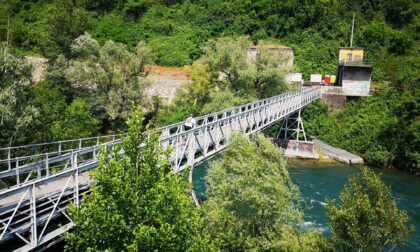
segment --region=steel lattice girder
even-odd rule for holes
[[[78,207],[82,194],[88,193],[89,177],[87,171],[97,166],[98,162],[97,157],[101,147],[110,148],[120,143],[122,139],[113,139],[112,141],[102,144],[82,148],[50,158],[41,159],[34,163],[14,169],[8,169],[0,174],[13,174],[18,178],[21,174],[32,172],[39,173],[33,178],[0,191],[0,241],[0,245],[12,237],[18,237],[23,241],[22,250],[30,250],[57,237],[74,225],[65,212],[69,202],[74,202]],[[223,150],[228,146],[229,137],[235,132],[240,132],[248,135],[253,134],[275,123],[321,97],[321,90],[317,89],[305,89],[280,95],[197,118],[197,126],[193,129],[185,131],[182,123],[171,125],[157,130],[160,135],[159,146],[163,148],[172,147],[170,159],[175,172],[180,172],[189,166],[195,165]],[[51,220],[62,217],[58,225]],[[43,153],[44,157],[48,157],[48,153]],[[55,170],[54,174],[51,170],[53,166]],[[125,154],[121,151],[121,155]]]

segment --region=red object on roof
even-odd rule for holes
[[[330,75],[325,75],[324,78],[324,83],[329,84],[331,82],[331,78]]]

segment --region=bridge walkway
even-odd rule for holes
[[[55,239],[74,225],[70,217],[65,213],[70,201],[74,202],[77,208],[82,200],[82,195],[89,193],[88,184],[89,180],[88,171],[96,167],[98,163],[97,157],[102,148],[110,148],[121,143],[124,134],[119,138],[115,137],[111,141],[91,146],[85,146],[79,145],[80,149],[61,150],[63,154],[45,152],[30,156],[35,162],[28,162],[21,167],[19,163],[20,156],[14,156],[2,161],[5,167],[0,173],[0,177],[10,185],[0,189],[0,246],[10,240],[18,238],[21,243],[17,248],[22,251],[28,251]],[[268,127],[312,102],[321,97],[320,88],[312,89],[308,88],[265,99],[197,118],[197,125],[193,130],[184,131],[183,122],[158,129],[157,131],[160,136],[159,145],[164,148],[171,147],[172,151],[169,158],[175,172],[180,172],[189,166],[193,166],[224,150],[229,144],[229,136],[235,132],[251,135]],[[22,151],[15,147],[14,153]]]

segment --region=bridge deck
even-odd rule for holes
[[[70,189],[75,189],[75,181],[70,180],[66,187],[67,177],[63,177],[52,182],[36,186],[34,192],[37,197],[46,197],[57,194],[59,192],[65,187],[65,190]],[[6,197],[0,198],[0,212],[4,211],[5,209],[17,204],[22,198],[22,193],[18,191]],[[79,175],[79,179],[78,183],[82,185],[88,184],[90,180],[88,173],[83,173]],[[28,193],[23,198],[24,201],[29,200],[30,196]]]
[[[36,248],[40,245],[54,239],[74,225],[71,219],[65,211],[70,202],[74,202],[78,208],[82,199],[81,195],[89,192],[88,184],[89,178],[87,171],[97,166],[98,162],[97,158],[101,149],[99,145],[85,146],[79,140],[79,149],[72,150],[60,155],[55,152],[53,158],[47,153],[39,154],[33,159],[37,162],[29,161],[20,167],[19,157],[13,157],[3,161],[8,166],[0,172],[0,179],[13,184],[0,190],[0,241],[0,245],[13,238],[19,238],[22,242],[21,250],[25,251]],[[192,166],[220,152],[228,146],[230,135],[237,131],[247,135],[253,134],[264,129],[301,109],[305,106],[321,97],[320,88],[316,89],[305,89],[288,93],[196,118],[197,124],[194,129],[185,131],[182,122],[158,129],[160,135],[159,146],[164,148],[171,147],[172,151],[169,158],[175,172],[180,172],[188,166]],[[122,141],[114,137],[109,142],[100,146],[111,150]],[[122,149],[119,154],[124,154]],[[20,150],[17,146],[14,150]]]

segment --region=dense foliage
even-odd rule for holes
[[[28,104],[28,94],[31,87],[31,69],[22,59],[10,54],[7,48],[0,48],[0,134],[0,144],[1,146],[13,144],[18,136],[22,133],[22,128],[27,127],[35,117],[39,114],[35,107]]]
[[[412,0],[384,1],[349,0],[333,1],[305,1],[301,0],[275,1],[244,1],[236,0],[224,1],[220,0],[204,1],[98,1],[80,0],[76,1],[59,0],[57,1],[6,1],[1,10],[1,23],[2,39],[6,38],[7,16],[11,18],[11,41],[23,50],[46,54],[50,47],[50,41],[62,41],[63,48],[68,48],[69,42],[58,37],[70,37],[74,38],[88,30],[103,43],[109,39],[133,46],[140,40],[153,41],[153,49],[158,63],[166,65],[179,65],[190,63],[200,55],[202,43],[209,38],[214,37],[246,34],[252,36],[254,41],[270,38],[280,39],[295,47],[298,56],[297,60],[305,72],[334,69],[337,47],[348,44],[348,38],[352,13],[356,12],[356,28],[355,45],[366,46],[370,55],[381,59],[388,50],[399,54],[408,52],[415,42],[418,25],[418,3]],[[51,22],[60,19],[59,22]]]
[[[25,53],[30,52],[51,57],[62,53],[69,55],[71,41],[85,31],[89,32],[102,44],[109,40],[126,44],[132,48],[140,41],[146,41],[151,46],[155,62],[162,65],[179,66],[191,63],[203,53],[202,45],[210,38],[237,35],[249,35],[254,42],[261,40],[277,40],[295,48],[296,62],[300,69],[306,76],[316,72],[325,74],[334,72],[336,67],[337,47],[349,45],[352,13],[356,13],[356,28],[354,45],[366,47],[368,58],[375,60],[375,80],[384,79],[386,74],[380,65],[389,53],[396,55],[415,55],[412,48],[417,47],[419,23],[418,15],[419,7],[415,0],[392,0],[382,1],[354,0],[325,1],[317,0],[308,1],[300,0],[274,1],[211,0],[201,1],[129,1],[125,0],[115,1],[66,0],[44,1],[8,1],[0,7],[0,31],[1,39],[6,40],[7,32],[7,17],[10,16],[10,42]]]
[[[75,232],[68,235],[66,246],[68,250],[77,251],[106,251],[213,251],[215,248],[204,226],[204,220],[200,208],[196,208],[192,199],[186,192],[187,188],[186,177],[174,173],[168,160],[169,151],[157,148],[159,136],[154,132],[144,132],[148,128],[143,127],[143,119],[140,111],[135,111],[128,121],[128,137],[123,144],[112,151],[105,151],[101,153],[99,166],[91,173],[92,179],[91,194],[85,198],[79,209],[73,205],[70,211],[71,216],[76,224]],[[126,155],[119,154],[123,148]]]
[[[408,169],[414,172],[418,172],[420,168],[420,140],[419,101],[420,95],[419,90],[413,91],[398,91],[393,88],[377,91],[372,97],[368,97],[358,100],[350,101],[345,109],[341,111],[329,112],[325,104],[320,103],[309,106],[304,113],[306,128],[309,134],[315,134],[320,138],[335,146],[343,148],[355,153],[361,154],[366,161],[381,167],[388,166],[393,166]]]
[[[340,194],[341,205],[337,207],[335,201],[329,201],[327,206],[329,223],[332,233],[332,239],[336,247],[341,251],[384,251],[391,250],[397,245],[404,244],[415,227],[408,225],[408,218],[407,213],[398,209],[396,203],[392,197],[390,188],[386,186],[374,172],[365,168],[358,173],[350,177],[348,183]]]
[[[31,75],[31,68],[24,58],[16,56],[10,52],[8,47],[1,47],[2,87],[0,91],[0,97],[2,132],[0,139],[0,146],[24,144],[31,142],[42,142],[92,136],[107,132],[108,130],[117,131],[125,130],[124,121],[131,110],[130,103],[133,102],[137,106],[141,105],[145,107],[150,104],[144,100],[143,90],[150,84],[145,78],[145,65],[149,58],[150,50],[144,42],[139,42],[137,46],[131,50],[126,45],[109,41],[102,46],[87,33],[76,38],[70,45],[70,59],[60,55],[49,63],[45,76],[41,82],[34,84]]]
[[[148,81],[139,76],[145,72],[144,66],[147,61],[150,52],[144,42],[139,42],[132,52],[123,44],[108,41],[101,48],[97,41],[93,39],[88,33],[75,39],[71,46],[71,52],[74,58],[69,61],[68,69],[66,69],[66,76],[73,86],[83,90],[84,96],[88,95],[90,99],[95,100],[97,108],[104,110],[104,117],[108,119],[125,118],[131,109],[130,102],[134,102],[136,106],[140,105],[143,97],[143,90],[148,85]]]
[[[282,93],[290,89],[290,85],[285,82],[285,74],[291,70],[292,66],[286,66],[285,62],[289,59],[280,53],[272,53],[262,42],[258,48],[255,58],[248,57],[247,50],[252,44],[251,40],[247,37],[241,36],[239,37],[225,37],[209,41],[204,48],[205,54],[190,67],[191,77],[192,82],[183,86],[178,92],[173,105],[171,106],[162,114],[163,124],[176,122],[167,120],[183,120],[187,112],[194,113],[205,114],[225,109],[259,99],[268,97]],[[284,67],[278,66],[284,63]]]
[[[320,232],[312,231],[303,231],[298,226],[303,223],[303,214],[299,206],[300,196],[298,189],[291,181],[284,158],[278,148],[273,145],[270,140],[259,134],[255,136],[254,142],[243,135],[234,135],[231,139],[231,144],[236,148],[229,148],[221,158],[210,165],[207,177],[207,187],[205,207],[209,222],[207,226],[211,235],[224,251],[316,251],[327,248]]]
[[[306,79],[311,73],[332,74],[336,72],[337,47],[349,45],[352,15],[356,17],[353,46],[365,47],[365,58],[372,60],[373,68],[373,79],[380,88],[388,84],[392,90],[385,95],[363,100],[378,109],[384,104],[392,119],[376,118],[386,127],[376,130],[361,130],[364,126],[351,126],[337,121],[369,123],[369,111],[356,108],[370,105],[350,105],[349,111],[329,118],[323,118],[324,124],[315,133],[326,140],[364,155],[369,162],[380,165],[396,165],[414,169],[419,167],[418,145],[418,99],[420,30],[419,3],[413,0],[388,0],[384,1],[350,0],[324,1],[320,0],[254,1],[231,0],[165,1],[122,0],[108,1],[75,0],[35,1],[14,1],[3,1],[0,7],[0,40],[7,41],[17,54],[43,55],[59,65],[64,73],[60,76],[56,70],[48,89],[59,89],[69,106],[74,98],[85,98],[91,105],[93,116],[101,123],[100,132],[124,129],[123,119],[128,107],[127,103],[119,104],[115,98],[123,92],[122,97],[139,101],[142,95],[133,93],[133,88],[142,88],[144,82],[123,84],[116,92],[114,87],[100,100],[97,96],[83,95],[88,89],[75,93],[66,88],[65,82],[71,84],[72,80],[64,70],[76,61],[85,66],[109,58],[100,56],[93,59],[80,58],[72,46],[76,38],[87,31],[98,43],[96,51],[106,51],[112,47],[135,53],[139,43],[146,41],[150,49],[148,59],[160,65],[177,66],[192,64],[191,70],[193,82],[181,92],[175,105],[166,111],[153,113],[161,125],[184,119],[190,113],[201,114],[274,94],[283,90],[281,85],[271,85],[268,80],[278,80],[280,74],[244,64],[240,49],[263,39],[264,43],[283,44],[293,47],[295,54],[296,70],[302,72]],[[44,126],[32,139],[14,139],[14,144],[58,138]],[[61,117],[59,112],[38,117],[38,125],[52,125]],[[217,83],[218,71],[226,72],[224,83]],[[4,135],[4,143],[10,142],[11,131]],[[117,63],[112,58],[104,65]],[[56,108],[63,98],[56,99]],[[264,67],[271,65],[259,60]],[[241,35],[248,35],[250,40],[244,39]],[[100,102],[103,106],[96,106],[95,102]],[[191,64],[200,57],[200,62]],[[42,106],[45,113],[48,106]],[[350,136],[356,139],[350,143]],[[103,76],[90,76],[97,79]],[[315,121],[307,122],[316,125]]]

